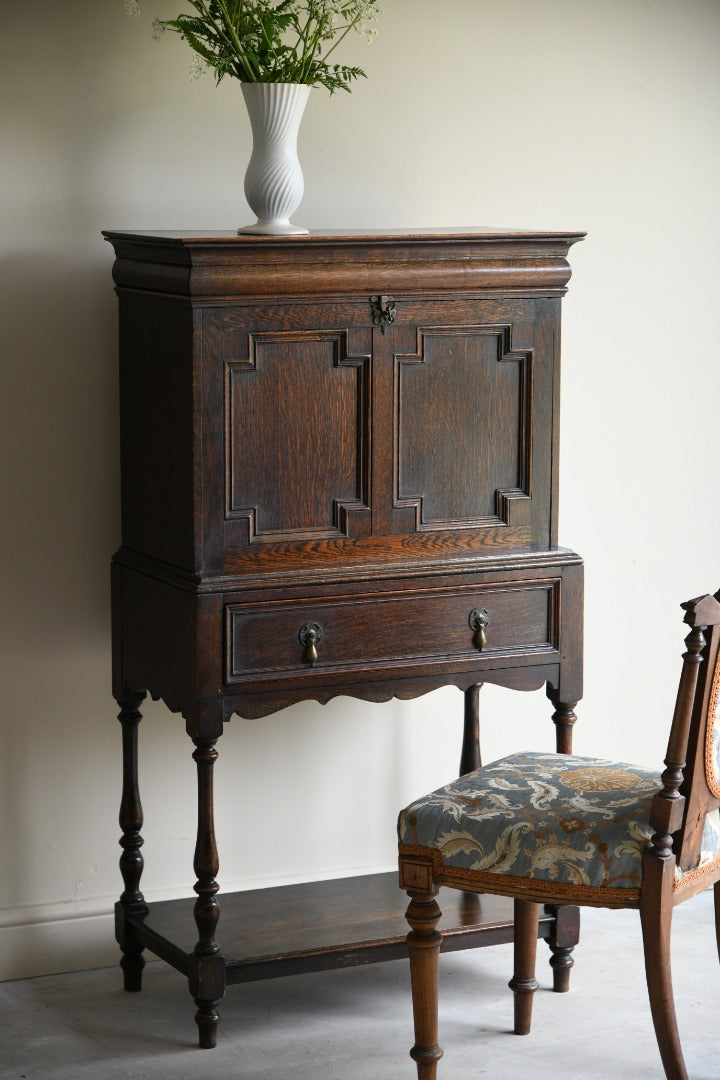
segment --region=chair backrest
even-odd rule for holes
[[[700,861],[707,816],[720,805],[720,591],[715,596],[705,595],[681,605],[686,612],[684,620],[692,629],[685,641],[687,650],[683,658],[683,666],[665,763],[666,768],[662,775],[663,789],[655,796],[651,810],[650,823],[655,832],[652,843],[656,855],[675,853],[678,867],[683,871],[693,870]]]

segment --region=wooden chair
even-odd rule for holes
[[[689,633],[663,774],[623,763],[567,755],[517,754],[483,767],[408,806],[399,817],[400,884],[412,898],[407,911],[415,1035],[412,1052],[420,1080],[434,1080],[442,1050],[438,1043],[438,965],[441,937],[436,928],[441,913],[435,899],[440,884],[470,892],[490,892],[515,898],[514,976],[509,984],[515,995],[515,1034],[527,1034],[530,1029],[539,912],[541,903],[640,909],[647,983],[654,1028],[667,1079],[688,1080],[676,1023],[670,964],[670,932],[673,907],[714,883],[716,936],[720,951],[720,661],[720,592],[682,604]]]

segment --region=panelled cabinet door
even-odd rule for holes
[[[336,304],[269,305],[209,310],[203,317],[205,417],[224,416],[224,427],[211,432],[213,461],[217,464],[217,482],[207,498],[206,536],[210,545],[219,534],[227,551],[275,546],[311,545],[322,541],[361,538],[371,533],[370,482],[371,366],[372,333],[369,305]]]
[[[488,544],[513,545],[550,542],[552,474],[553,384],[556,305],[551,301],[526,300],[398,303],[393,339],[394,388],[393,479],[391,532],[407,534],[457,530],[479,530]]]

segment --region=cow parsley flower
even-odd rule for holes
[[[177,33],[196,54],[192,69],[193,78],[208,69],[213,70],[217,82],[228,76],[247,82],[284,82],[326,87],[331,93],[337,89],[350,90],[352,81],[366,75],[362,68],[329,62],[330,57],[350,32],[359,32],[372,42],[377,33],[376,21],[380,13],[377,0],[185,0],[193,12],[170,19],[154,19],[153,35],[157,38],[167,31]],[[138,0],[124,0],[126,13],[134,17],[141,13]]]

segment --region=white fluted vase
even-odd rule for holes
[[[311,88],[306,84],[283,83],[242,83],[242,90],[250,118],[253,138],[253,148],[244,183],[245,196],[257,219],[256,224],[241,228],[237,232],[276,235],[306,234],[308,230],[293,225],[290,219],[303,197],[304,181],[297,153],[297,140],[300,124]]]

